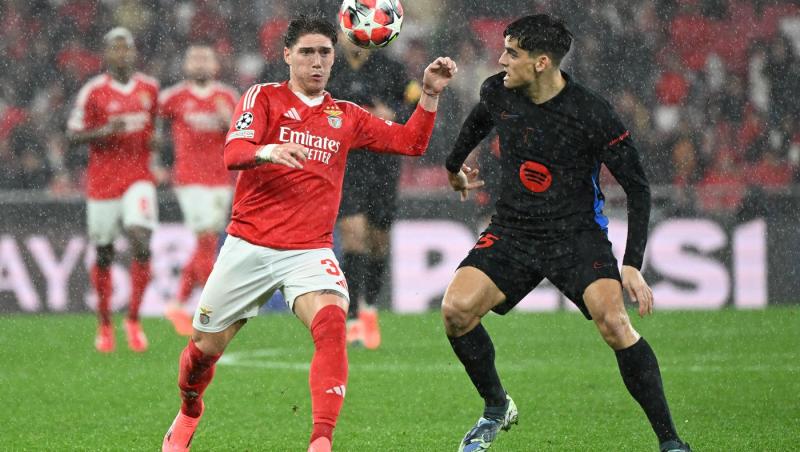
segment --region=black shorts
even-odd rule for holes
[[[382,229],[390,229],[396,215],[396,205],[400,168],[400,160],[397,156],[378,154],[363,150],[350,151],[348,157],[342,192],[342,198],[339,211],[339,218],[361,214],[365,215],[369,224]]]
[[[483,233],[475,246],[458,267],[472,266],[485,273],[506,296],[506,301],[492,309],[499,314],[506,314],[545,278],[546,278],[579,308],[587,319],[592,319],[583,300],[583,293],[590,284],[601,278],[621,279],[616,259],[612,252],[612,246],[605,232],[599,229],[570,233],[558,238],[544,240],[492,224]]]

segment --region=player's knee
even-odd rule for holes
[[[142,247],[140,248],[134,248],[133,253],[133,258],[140,262],[145,262],[150,260],[151,254],[147,247]]]
[[[443,319],[448,333],[455,332],[457,333],[464,330],[468,330],[474,321],[476,317],[469,308],[469,304],[464,300],[460,300],[445,296],[441,309]]]
[[[96,265],[101,268],[106,268],[110,267],[113,261],[114,255],[114,250],[112,244],[107,246],[101,246],[97,247],[96,252]]]
[[[240,319],[223,331],[215,333],[210,333],[194,330],[191,337],[196,347],[206,355],[221,355],[225,350],[227,346],[239,330],[247,321],[247,319]]]
[[[133,227],[128,230],[128,236],[130,240],[133,258],[140,261],[144,261],[150,259],[150,238],[151,234],[149,230],[141,227]]]
[[[224,352],[225,347],[225,343],[217,339],[211,334],[195,330],[194,330],[191,337],[196,347],[206,355],[218,355]]]
[[[594,319],[603,338],[609,346],[615,349],[623,348],[629,343],[631,338],[635,334],[627,314],[623,313],[610,313]]]
[[[131,241],[131,245],[132,257],[137,260],[141,262],[149,260],[150,258],[149,240],[142,237],[138,237]]]

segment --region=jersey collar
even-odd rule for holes
[[[298,91],[293,91],[289,86],[287,80],[283,84],[287,91],[291,92],[294,96],[301,100],[304,104],[310,108],[316,107],[323,104],[330,96],[330,95],[327,91],[323,90],[322,95],[314,98],[313,99]]]
[[[127,83],[123,84],[116,80],[109,74],[109,86],[114,90],[126,95],[128,95],[132,93],[135,87],[136,83],[134,79],[134,74],[130,77]]]
[[[187,84],[189,92],[196,97],[201,99],[209,97],[214,91],[215,85],[215,81],[209,81],[206,85],[201,87],[195,83],[190,81],[184,82]]]

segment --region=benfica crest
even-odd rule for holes
[[[330,126],[337,129],[341,127],[343,121],[340,116],[344,113],[340,109],[336,108],[328,108],[322,111],[328,115],[328,122]]]
[[[328,116],[328,122],[330,126],[337,129],[341,127],[342,125],[342,118],[332,116]]]

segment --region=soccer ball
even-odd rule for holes
[[[385,47],[398,36],[402,25],[403,15],[403,8],[398,0],[344,0],[341,6],[338,17],[340,27],[347,38],[356,45],[363,48],[378,48]]]

